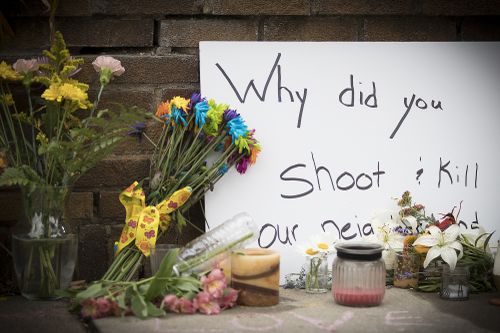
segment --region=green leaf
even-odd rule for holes
[[[200,283],[197,279],[189,277],[183,277],[175,281],[175,287],[176,287],[180,290],[186,292],[195,292],[199,291]]]
[[[483,246],[483,250],[486,251],[487,245],[488,247],[489,242],[495,231],[493,231],[493,232],[489,234],[489,235],[486,239]]]
[[[177,257],[178,249],[174,249],[169,251],[163,259],[157,272],[154,276],[153,280],[151,282],[150,286],[145,295],[146,300],[151,300],[160,295],[162,291],[165,287],[165,281],[161,279],[172,277],[172,269],[176,261]]]
[[[474,246],[477,247],[477,245],[480,239],[486,235],[488,235],[488,233],[484,233],[480,235],[476,238],[476,239],[474,243]]]
[[[80,301],[83,300],[90,298],[95,298],[101,296],[105,294],[105,289],[103,289],[102,283],[95,283],[90,286],[85,290],[78,293],[75,298]]]
[[[116,297],[116,301],[119,307],[122,309],[126,310],[127,308],[125,300],[125,293],[121,293]]]
[[[187,224],[186,220],[182,214],[181,214],[180,210],[178,210],[175,212],[176,216],[176,226],[179,233],[181,233],[183,229],[186,225]]]
[[[137,293],[132,297],[131,302],[131,308],[135,316],[140,317],[138,318],[145,319],[148,315],[148,310],[147,305],[142,295],[138,293]]]
[[[107,109],[101,109],[103,110],[99,110],[96,116],[98,118],[100,118],[109,113],[109,110]]]
[[[155,317],[165,316],[165,311],[156,307],[153,303],[149,302],[147,302],[147,312],[148,316]]]
[[[14,185],[23,186],[29,186],[27,185],[35,186],[41,182],[40,178],[34,170],[24,164],[23,166],[19,167],[8,167],[0,176],[0,186],[16,186]]]
[[[59,290],[55,290],[55,294],[58,296],[65,298],[74,298],[78,292],[77,290],[69,289],[57,289]]]

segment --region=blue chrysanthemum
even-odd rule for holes
[[[185,117],[186,113],[181,109],[177,108],[176,106],[172,106],[171,110],[170,119],[173,120],[176,124],[180,124],[181,123],[185,126],[187,126],[187,123],[184,117]]]
[[[225,163],[221,165],[218,170],[218,174],[221,176],[223,176],[229,169],[228,165]]]
[[[218,152],[222,152],[224,149],[224,144],[225,143],[221,142],[219,143],[218,143],[214,149],[214,151]]]
[[[231,135],[233,144],[240,136],[245,136],[248,131],[248,127],[247,126],[244,122],[242,118],[238,115],[238,116],[228,121],[227,126],[229,129],[229,134]]]
[[[195,123],[198,128],[200,128],[205,124],[208,110],[209,110],[209,106],[207,101],[203,100],[195,105]]]

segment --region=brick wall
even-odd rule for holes
[[[89,64],[97,54],[110,54],[121,60],[127,71],[110,85],[103,98],[107,102],[115,101],[126,104],[134,104],[150,111],[162,100],[178,95],[187,97],[199,87],[199,75],[198,42],[204,40],[286,41],[481,41],[500,40],[500,0],[289,0],[77,0],[61,0],[56,15],[56,28],[62,31],[73,54],[81,54],[87,62],[79,78],[87,82],[96,82],[97,77]],[[76,187],[71,200],[72,225],[79,231],[80,242],[77,278],[96,279],[104,272],[111,258],[112,245],[120,231],[124,213],[118,201],[117,194],[134,180],[147,174],[149,148],[147,142],[139,143],[131,138],[80,181]],[[48,46],[49,34],[48,16],[40,0],[2,1],[0,8],[15,32],[15,37],[0,47],[0,58],[10,60],[39,54],[41,48]],[[9,244],[9,232],[18,217],[21,205],[18,193],[11,189],[2,189],[0,195],[0,242]],[[8,256],[0,249],[1,281],[7,281],[10,273]],[[181,244],[196,236],[196,231],[191,228],[181,235],[169,234],[169,241],[177,241]],[[201,228],[203,224],[198,211],[194,211],[195,219]]]

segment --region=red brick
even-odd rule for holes
[[[100,279],[107,269],[108,267],[108,241],[110,237],[108,228],[106,226],[95,224],[80,226],[79,233],[78,262],[78,268],[76,273],[77,279],[83,279],[90,281]]]
[[[466,17],[462,23],[462,39],[466,41],[500,41],[500,21],[498,17]]]
[[[249,19],[228,19],[224,20],[214,19],[170,19],[172,20],[161,20],[159,46],[178,47],[198,47],[199,41],[204,41],[208,40],[215,41],[222,41],[226,40],[237,41],[253,41],[257,40],[258,30],[258,25],[256,21]]]
[[[264,32],[263,39],[267,41],[327,41],[350,40],[357,40],[358,23],[356,19],[348,17],[309,17],[307,18],[297,17],[291,18],[269,18],[264,21]]]
[[[221,15],[310,15],[310,4],[308,0],[257,0],[253,1],[243,0],[205,0],[203,10],[204,14]]]
[[[149,175],[149,157],[140,155],[138,156],[112,156],[103,160],[80,179],[76,185],[77,188],[87,188],[98,189],[101,187],[112,187],[120,189],[124,188],[131,184],[134,180],[139,180]]]
[[[443,0],[435,1],[437,0],[422,0],[422,8],[423,14],[428,15],[455,16],[493,15],[500,15],[500,0]]]
[[[199,92],[200,90],[199,84],[194,84],[190,86],[181,87],[161,88],[159,93],[160,95],[160,99],[161,101],[165,101],[170,99],[176,96],[180,96],[186,98],[190,98],[191,94],[195,92]]]
[[[125,69],[125,73],[119,77],[114,78],[110,87],[120,83],[140,83],[151,84],[197,82],[199,81],[199,66],[198,57],[193,55],[176,55],[158,56],[138,54],[134,55],[129,54],[125,55],[111,55],[121,61],[122,65]],[[84,56],[85,63],[81,72],[76,78],[87,83],[92,82],[98,84],[98,76],[91,64],[94,59],[95,61],[96,56]]]
[[[202,9],[201,1],[197,0],[177,0],[173,1],[165,0],[143,0],[139,1],[135,0],[102,0],[92,2],[93,10],[94,14],[119,15],[149,15],[160,16],[178,14],[197,14],[201,13]]]
[[[414,14],[413,0],[379,0],[375,1],[371,0],[361,0],[357,1],[347,0],[318,0],[312,2],[312,13],[323,15],[399,15]]]
[[[91,219],[93,215],[93,192],[72,192],[69,201],[67,208],[68,215],[70,219]]]
[[[39,16],[49,16],[49,11],[42,1],[38,0],[24,0],[22,1],[9,1],[8,7],[5,11],[6,15],[11,17],[16,16],[22,17]],[[56,16],[92,16],[91,7],[91,0],[63,0],[57,5]]]
[[[151,19],[129,19],[89,18],[60,18],[56,20],[56,28],[62,32],[66,42],[69,47],[144,47],[153,46],[153,41],[154,21]],[[11,51],[14,50],[38,50],[38,52],[45,48],[49,47],[50,42],[48,21],[46,19],[32,18],[18,18],[10,21],[15,37],[3,46]]]
[[[125,219],[125,210],[123,206],[119,200],[120,191],[112,191],[110,192],[106,191],[100,193],[99,201],[100,217],[107,219]]]
[[[409,17],[368,17],[365,19],[364,36],[364,40],[371,41],[454,41],[457,39],[456,30],[456,23],[452,18],[422,17],[411,16]]]
[[[22,217],[22,211],[23,205],[22,201],[21,194],[18,190],[12,189],[6,189],[0,191],[0,211],[2,212],[0,215],[0,225],[5,227],[12,226],[16,221]]]
[[[115,102],[125,106],[136,106],[146,111],[151,111],[155,103],[154,91],[154,87],[150,86],[136,86],[138,85],[129,86],[112,83],[103,91],[99,105],[99,109],[111,108]],[[97,90],[91,90],[89,93],[89,99],[93,101],[97,94]],[[97,89],[97,84],[92,87]]]

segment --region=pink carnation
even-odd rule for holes
[[[219,314],[221,310],[219,305],[217,302],[208,292],[202,291],[196,296],[195,300],[198,306],[198,310],[203,313],[209,315],[215,314]]]
[[[225,276],[222,271],[223,270],[217,269],[213,269],[207,276],[203,276],[200,281],[201,281],[204,291],[208,293],[215,298],[221,298],[224,290],[227,286]]]
[[[192,301],[188,299],[184,298],[180,298],[178,301],[178,309],[179,307],[181,313],[192,314],[194,314],[196,311],[198,307],[198,305],[196,301],[194,300]]]
[[[238,296],[238,291],[232,288],[225,288],[222,297],[219,301],[220,307],[223,309],[225,309],[233,307],[236,303]]]
[[[96,300],[89,298],[81,302],[82,309],[81,307],[81,313],[82,317],[86,318],[88,317],[95,318],[99,318],[99,314],[98,307]]]
[[[111,311],[112,309],[111,302],[107,299],[103,297],[101,297],[97,299],[96,300],[97,307],[100,317],[104,317],[108,315]]]
[[[180,309],[179,304],[180,306],[179,300],[176,295],[171,294],[164,296],[163,302],[162,302],[165,308],[172,312],[180,313]]]
[[[94,68],[97,72],[101,72],[105,68],[110,70],[113,75],[114,76],[118,76],[122,75],[125,71],[124,67],[122,66],[120,61],[110,56],[98,56],[92,63],[92,64]]]
[[[24,59],[19,59],[13,64],[13,68],[16,72],[25,74],[30,72],[34,72],[38,70],[39,66],[37,59],[28,59],[30,60]]]

